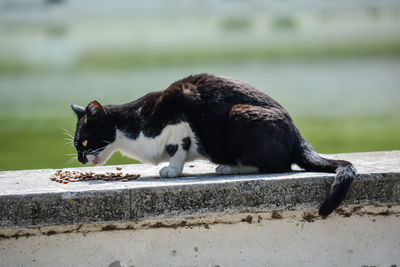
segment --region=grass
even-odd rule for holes
[[[295,30],[296,28],[296,23],[295,19],[289,16],[278,16],[273,22],[273,27],[277,29],[278,30]]]
[[[28,64],[16,59],[0,58],[0,73],[24,73],[30,71],[31,69]]]
[[[52,66],[44,64],[38,64],[30,63],[22,59],[14,57],[2,57],[0,54],[0,74],[20,74],[36,72],[48,72],[52,70]]]
[[[198,64],[210,64],[223,62],[229,64],[252,61],[296,60],[344,57],[353,57],[400,56],[400,40],[392,40],[388,41],[382,41],[346,43],[333,43],[325,45],[289,45],[280,47],[262,46],[240,47],[207,47],[191,48],[188,50],[180,49],[160,51],[148,50],[115,49],[111,50],[92,50],[82,54],[70,68],[77,71],[86,70],[112,70],[135,69],[182,66],[190,66]],[[56,71],[58,67],[49,65],[43,65],[26,62],[16,58],[6,58],[0,57],[0,74],[17,73],[40,72],[49,73],[47,72]],[[284,18],[280,18],[279,27],[285,27],[289,28],[291,24]],[[247,23],[238,21],[228,27],[239,28],[246,27]]]
[[[226,31],[245,31],[250,29],[252,25],[250,19],[245,17],[228,17],[223,20],[221,24],[222,29]]]
[[[75,122],[73,118],[36,118],[0,117],[1,126],[0,131],[0,170],[32,169],[45,168],[60,168],[80,166],[76,161],[69,165],[67,163],[75,154],[74,148],[66,143],[62,128],[73,129]],[[303,135],[319,153],[334,153],[367,151],[390,150],[400,149],[400,116],[387,116],[385,117],[341,118],[330,119],[326,118],[298,118],[294,120]],[[138,162],[124,157],[119,154],[115,154],[107,164],[124,164]]]
[[[302,134],[313,146],[315,150],[321,153],[336,153],[359,152],[373,151],[396,150],[400,149],[400,116],[381,116],[383,117],[339,118],[307,118],[299,119],[296,124]]]
[[[207,49],[201,48],[199,50],[159,51],[134,51],[130,50],[108,51],[91,51],[83,54],[80,58],[76,67],[79,69],[93,69],[97,70],[104,69],[108,70],[113,69],[126,69],[152,67],[166,67],[216,63],[220,62],[231,63],[238,63],[250,60],[266,60],[270,61],[277,60],[287,60],[322,58],[347,57],[397,56],[400,56],[400,41],[390,41],[391,42],[359,43],[335,44],[314,47],[310,46],[270,47],[228,48],[217,49],[216,47]]]

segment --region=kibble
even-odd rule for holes
[[[78,171],[64,170],[58,170],[55,174],[51,175],[50,180],[60,183],[66,184],[70,182],[87,181],[91,180],[95,180],[112,181],[121,180],[125,182],[138,179],[140,176],[140,174],[132,174],[120,172],[114,173],[113,172],[99,173]]]

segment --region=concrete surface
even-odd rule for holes
[[[0,172],[0,266],[107,266],[111,267],[134,266],[376,266],[400,266],[400,151],[386,152],[359,153],[328,156],[352,161],[359,171],[344,204],[326,219],[319,217],[316,210],[329,188],[334,174],[301,172],[267,175],[216,176],[213,171],[216,166],[204,161],[189,162],[184,171],[186,177],[174,179],[156,179],[159,167],[140,165],[122,166],[124,171],[142,174],[138,180],[126,182],[116,181],[112,182],[96,181],[61,184],[49,180],[55,170]],[[83,168],[97,172],[116,171],[115,167]]]
[[[334,174],[305,172],[301,171],[281,174],[269,174],[216,176],[214,173],[215,165],[205,161],[197,161],[186,164],[184,171],[185,177],[164,179],[158,178],[158,171],[161,166],[137,165],[124,165],[122,171],[142,174],[140,179],[127,182],[115,181],[111,182],[93,181],[60,184],[48,179],[56,170],[33,170],[0,172],[0,228],[38,227],[52,225],[68,225],[92,223],[123,222],[147,219],[192,216],[202,216],[216,214],[234,214],[244,212],[264,212],[278,210],[307,209],[316,209],[324,198],[333,180]],[[327,156],[331,158],[339,158],[349,160],[356,166],[358,172],[344,205],[399,204],[400,200],[400,151],[391,151],[387,152],[358,153]],[[97,172],[116,171],[114,167],[94,167],[83,169]]]

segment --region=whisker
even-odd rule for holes
[[[77,161],[76,157],[73,157],[71,158],[67,161],[65,165],[66,167],[70,167],[74,162],[75,164],[75,160],[77,163]]]
[[[61,128],[59,129],[66,133],[70,133],[73,131],[70,131],[64,128]]]
[[[93,150],[88,150],[87,153],[89,154],[93,154],[98,152],[104,149],[108,144],[104,146]]]
[[[104,147],[105,149],[105,146],[94,150],[91,150],[90,153],[97,152],[103,149]]]
[[[64,145],[69,145],[74,146],[74,141],[70,139],[65,138],[64,141],[65,141]]]
[[[64,132],[60,133],[62,134],[73,139],[75,137],[70,133]]]
[[[105,148],[103,147],[93,150],[87,151],[87,154],[94,154],[102,150],[103,149]]]
[[[74,134],[73,136],[72,132],[69,131],[64,128],[61,128],[62,133],[61,131],[61,133],[66,136],[72,139],[74,139]]]
[[[74,135],[73,137],[72,132],[69,131],[64,128],[60,128],[62,136],[63,135],[67,137],[63,139],[65,141],[64,145],[69,145],[74,146]]]
[[[70,133],[66,132],[62,132],[61,134],[71,137],[72,137],[74,136]]]

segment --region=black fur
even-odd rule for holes
[[[182,139],[182,148],[187,151],[190,149],[191,143],[190,137],[186,137]]]
[[[87,162],[86,155],[93,153],[97,153],[104,149],[107,145],[115,140],[115,125],[113,119],[109,116],[106,115],[106,110],[96,101],[92,101],[85,109],[75,105],[71,105],[78,118],[78,122],[76,126],[76,130],[74,138],[74,145],[77,150],[77,156],[79,161],[85,165]],[[83,141],[87,140],[87,145],[83,147]]]
[[[300,139],[299,144],[296,148],[294,162],[304,169],[311,171],[332,172],[336,172],[336,176],[334,182],[331,187],[328,196],[319,208],[319,214],[322,216],[327,216],[339,206],[341,202],[345,197],[356,174],[356,170],[351,163],[343,160],[332,160],[324,158],[317,154],[310,144],[298,133]]]
[[[170,144],[166,146],[166,150],[170,157],[173,157],[177,151],[178,149],[178,145],[176,144]]]
[[[115,128],[121,130],[131,138],[136,139],[141,132],[148,137],[154,137],[160,134],[165,126],[183,121],[188,122],[196,136],[196,140],[188,140],[196,143],[200,154],[217,164],[237,165],[239,162],[244,165],[257,166],[262,173],[286,172],[291,170],[292,163],[296,163],[306,170],[313,171],[336,172],[336,178],[325,201],[321,205],[319,212],[323,217],[330,214],[341,202],[345,197],[355,175],[355,169],[350,163],[345,161],[325,159],[317,154],[311,146],[300,134],[286,110],[274,100],[245,82],[209,74],[200,74],[185,78],[174,83],[163,91],[151,93],[135,101],[121,105],[102,106],[95,101],[89,104],[83,116],[81,107],[72,106],[79,119],[77,127],[76,146],[79,154],[90,153],[90,149],[101,148],[105,142],[112,142],[115,138]],[[182,147],[189,149],[191,143],[183,140]],[[176,151],[178,145],[169,148],[171,157]],[[82,148],[81,141],[88,139],[88,147]]]

